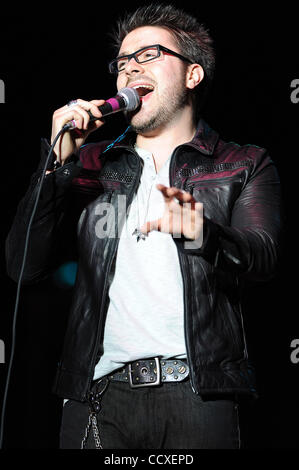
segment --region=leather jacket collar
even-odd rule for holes
[[[219,139],[219,135],[216,131],[209,127],[205,120],[201,118],[198,123],[197,127],[196,132],[192,140],[185,144],[190,144],[202,153],[206,155],[212,156],[214,152],[215,147]],[[136,133],[130,128],[122,140],[114,144],[113,147],[115,148],[119,146],[133,146],[136,140]]]

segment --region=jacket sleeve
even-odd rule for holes
[[[277,171],[272,161],[264,149],[259,149],[258,155],[253,160],[252,168],[248,178],[241,192],[232,209],[231,223],[228,227],[212,221],[212,217],[208,218],[204,217],[203,240],[201,247],[192,249],[192,244],[187,244],[191,248],[185,249],[185,239],[177,240],[178,248],[186,254],[201,256],[207,261],[213,264],[215,268],[235,273],[253,281],[260,281],[267,280],[273,277],[277,270],[281,245],[281,206],[280,183]]]
[[[71,217],[70,189],[72,180],[80,171],[80,164],[73,156],[64,166],[45,176],[36,213],[31,228],[25,267],[23,277],[23,284],[35,282],[47,276],[61,259],[61,255],[66,254],[67,247],[71,245],[69,234],[70,230],[76,232],[74,225],[68,228]],[[41,159],[37,170],[32,177],[26,194],[20,202],[11,228],[6,240],[6,255],[7,273],[14,281],[18,282],[24,251],[27,228],[33,210],[40,179],[50,146],[44,138],[41,147]]]

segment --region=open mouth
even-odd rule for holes
[[[136,85],[132,87],[138,92],[141,101],[143,101],[145,97],[149,95],[154,91],[154,87],[151,85],[139,84],[141,85]]]

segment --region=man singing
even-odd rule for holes
[[[74,119],[77,128],[62,134],[55,147],[55,155],[46,175],[38,208],[31,231],[24,282],[35,282],[54,270],[67,255],[78,258],[78,270],[64,346],[53,389],[64,401],[61,434],[61,448],[136,449],[215,449],[240,447],[238,408],[239,397],[256,394],[253,370],[249,364],[240,303],[240,290],[245,280],[262,281],[272,277],[277,265],[280,229],[280,198],[277,172],[266,150],[258,147],[225,142],[201,117],[215,63],[212,41],[206,28],[190,15],[169,5],[154,4],[142,7],[120,20],[115,34],[116,56],[109,65],[110,72],[116,75],[117,90],[127,87],[136,89],[140,97],[140,107],[126,115],[130,126],[121,139],[83,145],[88,134],[104,125],[99,107],[105,101],[76,99],[56,111],[53,116],[52,141],[64,124]],[[33,207],[37,184],[50,145],[43,140],[42,161],[19,208],[7,241],[8,272],[13,279],[18,280],[27,224]],[[89,111],[98,119],[91,122]]]

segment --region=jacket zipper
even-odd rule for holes
[[[210,186],[216,186],[219,184],[233,181],[236,182],[242,182],[242,178],[238,176],[228,176],[230,177],[225,177],[212,179],[206,180],[199,180],[195,181],[186,187],[187,191],[190,188],[194,189],[195,183],[196,185],[196,189],[200,189],[201,187]]]
[[[92,361],[92,370],[94,371],[96,359],[103,327],[103,309],[106,304],[106,297],[108,293],[107,286],[112,264],[114,259],[116,255],[117,249],[119,242],[119,236],[118,239],[115,243],[112,254],[109,261],[105,278],[104,283],[103,293],[101,301],[99,316],[100,320],[98,326],[97,335],[93,354]],[[137,153],[133,149],[126,147],[121,146],[121,147],[125,148],[136,156],[137,160],[139,163],[138,174],[135,180],[135,184],[131,191],[131,197],[128,206],[130,205],[137,186],[136,181],[139,182],[141,173],[141,165],[139,161],[139,157]],[[90,387],[93,377],[89,377],[88,386],[87,390],[89,391]]]

